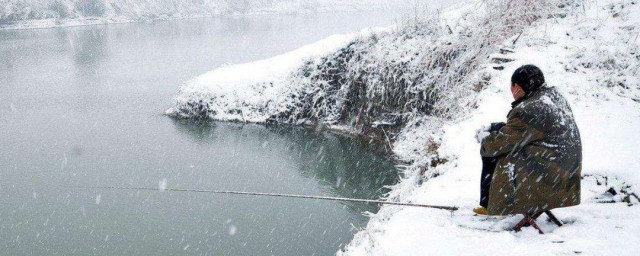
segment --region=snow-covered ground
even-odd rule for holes
[[[502,39],[497,31],[509,31],[497,25],[485,31],[495,14],[482,8],[487,1],[476,1],[441,12],[443,34],[434,28],[423,29],[391,28],[371,30],[352,35],[335,36],[293,52],[267,60],[214,70],[184,84],[177,97],[176,107],[168,110],[168,114],[189,118],[206,116],[218,120],[265,122],[274,116],[290,114],[305,103],[300,97],[312,96],[310,109],[304,109],[300,119],[285,119],[294,123],[306,123],[311,119],[303,116],[307,112],[338,129],[347,129],[363,133],[361,129],[354,129],[358,122],[345,121],[343,106],[358,99],[321,103],[334,95],[351,95],[353,85],[341,77],[343,68],[366,85],[364,98],[374,102],[394,87],[385,85],[387,72],[401,71],[392,85],[411,79],[414,74],[428,74],[417,78],[406,88],[426,90],[445,82],[444,93],[454,92],[463,99],[443,98],[458,106],[453,117],[420,115],[402,108],[389,108],[404,117],[401,131],[392,135],[395,156],[403,162],[404,178],[390,193],[389,200],[430,204],[459,206],[460,210],[452,214],[446,211],[390,206],[383,207],[340,255],[414,255],[445,254],[500,255],[517,254],[546,255],[569,254],[596,255],[635,255],[640,246],[640,208],[638,204],[640,177],[640,145],[635,138],[640,126],[640,2],[625,0],[590,0],[571,7],[574,11],[549,13],[548,18],[534,20],[525,30]],[[509,89],[511,72],[522,64],[535,64],[544,71],[549,85],[554,86],[569,100],[582,135],[584,160],[583,169],[582,205],[553,211],[566,225],[558,229],[541,218],[540,224],[547,234],[542,236],[529,227],[518,233],[508,230],[519,220],[519,216],[495,217],[472,216],[471,209],[478,204],[481,163],[478,144],[474,137],[477,129],[491,122],[504,121],[512,100]],[[444,66],[441,58],[434,59],[424,51],[441,52],[447,62]],[[365,52],[343,62],[340,57],[354,52]],[[487,43],[492,45],[493,55],[484,56]],[[468,72],[458,68],[467,63],[475,70]],[[483,12],[485,16],[476,23],[473,14]],[[474,52],[483,59],[475,66]],[[494,40],[474,44],[476,38]],[[471,50],[454,48],[468,44]],[[410,106],[418,97],[405,100]],[[471,38],[468,42],[446,41]],[[456,81],[450,74],[463,74]],[[535,1],[515,1],[534,5]],[[474,87],[456,91],[455,87]],[[331,74],[327,80],[321,74]],[[327,108],[320,112],[312,108]],[[341,86],[332,87],[336,80]],[[401,97],[414,97],[413,93]],[[470,80],[459,84],[460,79]],[[474,27],[481,31],[469,31]]]
[[[208,0],[186,1],[162,0],[0,0],[0,28],[9,29],[19,29],[115,23],[169,19],[204,17],[227,15],[286,14],[294,14],[339,11],[374,10],[408,9],[429,4],[429,1],[421,0],[249,0]]]
[[[504,71],[494,70],[490,64],[485,70],[494,76],[488,87],[477,96],[477,108],[457,121],[445,124],[442,130],[411,130],[414,134],[427,133],[405,139],[437,138],[440,145],[438,152],[439,157],[451,160],[431,171],[440,175],[430,179],[421,186],[411,186],[405,200],[409,202],[460,206],[461,210],[452,214],[448,212],[410,208],[386,207],[372,218],[366,230],[360,232],[343,255],[457,255],[461,254],[482,255],[636,255],[640,245],[640,208],[633,194],[629,199],[635,206],[620,202],[624,196],[620,194],[610,199],[605,191],[613,187],[618,194],[622,190],[638,195],[640,180],[640,144],[637,139],[636,131],[640,130],[640,85],[638,81],[640,57],[640,43],[637,39],[640,28],[640,4],[629,1],[585,1],[585,12],[574,17],[547,20],[527,30],[513,47],[514,53],[502,56],[516,60],[503,65]],[[532,228],[525,228],[520,234],[507,230],[519,220],[518,216],[502,217],[487,217],[473,216],[471,209],[478,204],[480,170],[479,145],[474,138],[475,132],[481,125],[497,121],[504,121],[512,100],[509,89],[510,76],[515,68],[530,63],[537,65],[544,71],[549,85],[554,86],[568,98],[581,131],[584,149],[582,202],[580,206],[554,210],[555,215],[568,224],[560,228],[540,220],[548,234],[539,236]],[[605,198],[619,203],[596,203]],[[405,155],[410,154],[399,149],[396,154]],[[402,141],[398,143],[411,143],[416,141]]]

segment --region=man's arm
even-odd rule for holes
[[[542,138],[544,134],[526,123],[518,112],[514,112],[509,117],[505,126],[500,129],[496,132],[493,132],[482,140],[481,147],[481,155],[484,157],[494,157],[516,152],[528,144],[532,141]]]

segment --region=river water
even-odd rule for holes
[[[383,186],[396,182],[396,171],[384,152],[366,141],[292,127],[266,127],[260,125],[179,121],[162,115],[182,82],[222,65],[258,60],[286,52],[336,33],[352,32],[366,27],[388,25],[401,16],[400,12],[372,12],[180,20],[161,22],[11,31],[0,31],[0,255],[332,255],[368,221],[362,211],[376,211],[376,206],[326,201],[168,192],[116,191],[100,189],[79,189],[72,186],[133,186],[183,188],[234,190],[366,198],[378,198],[384,191]]]

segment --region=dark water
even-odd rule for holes
[[[327,201],[165,192],[119,191],[70,188],[66,186],[139,186],[156,187],[164,180],[170,188],[218,189],[366,198],[377,198],[384,192],[382,186],[395,183],[395,171],[391,162],[366,141],[291,127],[273,127],[224,123],[197,123],[174,120],[160,114],[170,105],[180,83],[223,64],[247,62],[283,53],[335,33],[348,32],[371,26],[391,24],[400,14],[387,13],[323,14],[307,16],[264,16],[245,18],[200,19],[163,22],[0,32],[0,255],[15,255],[331,255],[350,240],[358,227],[367,223],[361,211],[376,211],[375,206]]]

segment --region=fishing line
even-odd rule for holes
[[[301,195],[290,194],[268,193],[253,192],[231,191],[214,190],[192,189],[161,188],[139,187],[123,187],[101,186],[99,187],[73,187],[71,188],[92,189],[128,190],[158,191],[181,192],[203,193],[224,194],[239,195],[262,196],[276,197],[295,198],[308,199],[325,200],[349,202],[369,203],[374,204],[393,205],[402,206],[419,207],[436,209],[447,210],[452,212],[458,210],[458,207],[450,206],[431,205],[394,202],[383,201],[377,200],[334,197],[321,196]]]

